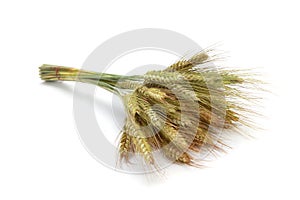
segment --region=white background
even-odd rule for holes
[[[109,198],[142,199],[169,198],[199,199],[299,199],[300,166],[299,161],[300,144],[299,119],[299,62],[300,32],[299,27],[300,11],[296,1],[209,1],[112,1],[103,2],[99,1],[11,1],[0,1],[0,84],[1,92],[0,117],[1,121],[0,132],[0,199],[100,199]],[[264,132],[256,139],[243,141],[227,154],[222,156],[205,169],[192,169],[187,167],[173,166],[167,170],[165,178],[149,182],[146,177],[119,173],[105,167],[92,158],[82,145],[76,131],[72,110],[72,91],[74,84],[60,84],[52,85],[44,84],[38,77],[38,67],[44,63],[80,67],[88,55],[100,44],[111,37],[123,32],[140,28],[161,28],[173,30],[188,36],[204,47],[219,42],[225,44],[220,48],[227,51],[230,57],[226,63],[234,66],[259,67],[267,74],[267,80],[271,82],[273,95],[270,95],[264,110],[268,118],[263,123]],[[159,57],[153,56],[153,63],[160,63]],[[113,119],[107,116],[107,121],[113,123]]]

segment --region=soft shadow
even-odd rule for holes
[[[100,98],[95,97],[97,96],[91,97],[91,95],[84,92],[80,92],[82,93],[79,93],[79,99],[80,97],[82,101],[87,101],[91,99],[89,98],[94,98],[95,106],[97,109],[101,110],[101,114],[102,113],[105,115],[110,115],[111,111],[111,105],[107,103],[107,102]],[[62,92],[70,97],[73,97],[74,87],[73,85],[67,83],[57,82],[42,82],[41,85],[48,87],[57,89],[57,90]],[[119,109],[115,111],[120,114],[122,113],[122,110]]]

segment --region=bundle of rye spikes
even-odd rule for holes
[[[244,126],[253,127],[250,118],[255,113],[252,109],[250,102],[256,99],[255,94],[259,87],[260,81],[253,78],[255,74],[248,70],[241,70],[218,67],[212,63],[215,59],[210,50],[203,50],[188,59],[183,59],[160,71],[150,71],[143,75],[125,76],[87,71],[61,66],[44,64],[40,68],[40,77],[46,81],[77,81],[96,85],[117,95],[123,100],[127,116],[125,124],[120,134],[120,139],[118,148],[119,154],[119,161],[128,162],[134,154],[141,156],[147,166],[156,166],[156,158],[153,152],[158,150],[166,158],[179,163],[194,166],[200,166],[196,156],[207,152],[216,152],[221,151],[227,146],[222,139],[225,135],[219,133],[242,132]]]

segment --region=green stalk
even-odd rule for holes
[[[121,96],[120,90],[121,89],[117,87],[118,80],[122,79],[122,81],[136,81],[140,80],[140,76],[124,76],[112,74],[104,73],[93,72],[89,71],[81,70],[74,68],[61,66],[44,64],[40,68],[40,75],[42,80],[49,81],[74,81],[92,84],[98,86],[115,94],[119,96]]]

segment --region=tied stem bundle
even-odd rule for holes
[[[127,76],[93,72],[55,65],[41,65],[40,70],[41,79],[47,81],[77,81],[96,85],[117,95],[123,100],[127,116],[124,126],[120,134],[119,146],[119,160],[128,163],[133,154],[137,154],[142,157],[146,165],[156,167],[156,159],[153,152],[158,150],[166,158],[181,164],[185,164],[193,166],[200,166],[201,160],[197,160],[197,155],[206,152],[215,152],[222,151],[225,145],[220,134],[225,130],[236,132],[241,132],[243,126],[253,127],[249,117],[256,113],[252,109],[250,102],[256,99],[254,93],[258,90],[260,81],[254,79],[252,73],[246,70],[236,70],[219,67],[215,67],[211,62],[215,59],[209,55],[210,50],[203,50],[190,58],[181,60],[162,70],[150,71],[143,75]]]

